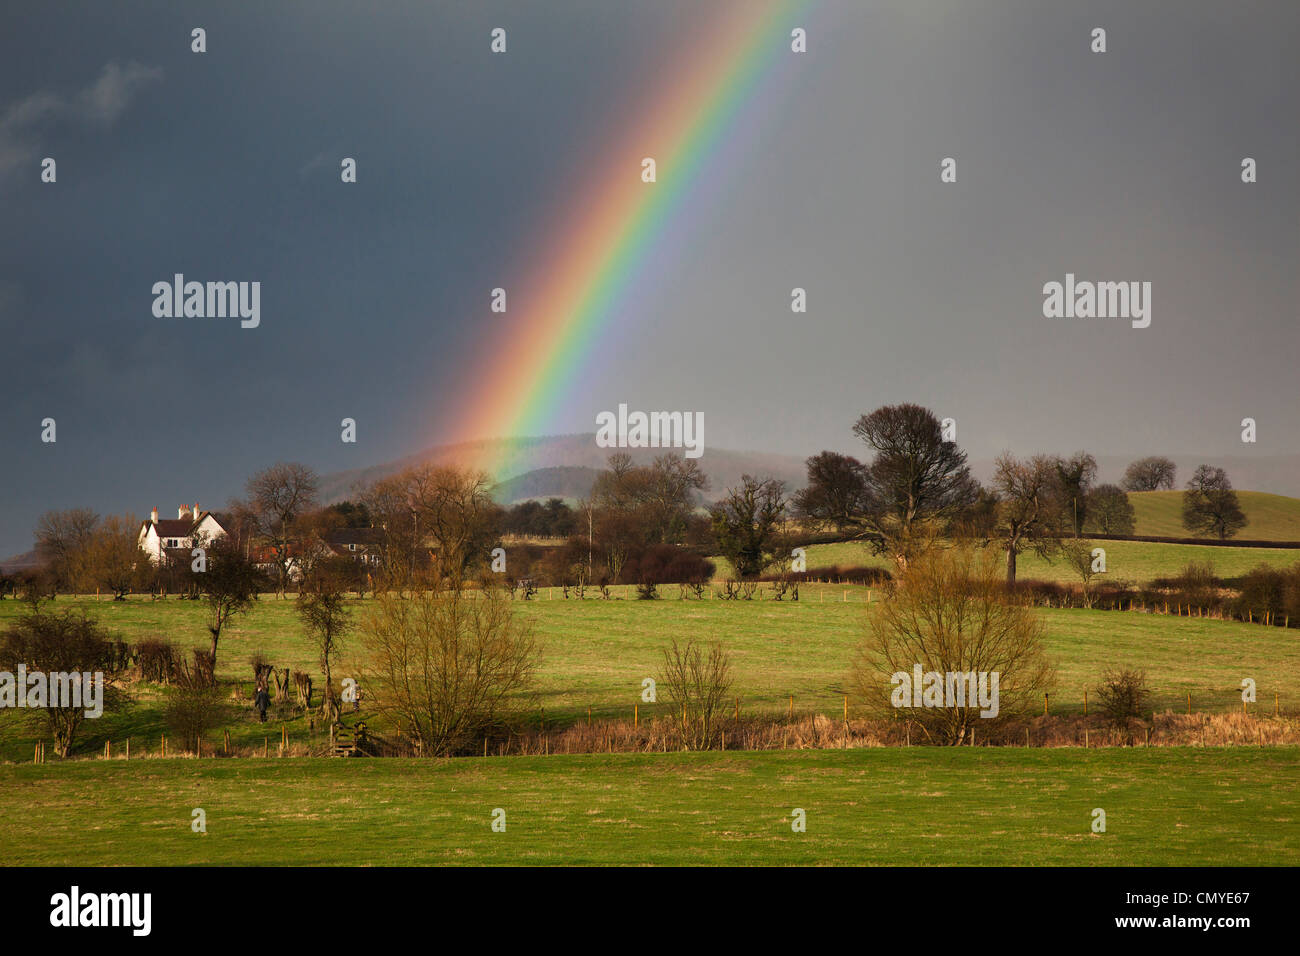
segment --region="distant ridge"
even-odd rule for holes
[[[505,505],[529,497],[578,497],[586,493],[597,472],[605,468],[610,454],[617,450],[597,447],[594,433],[483,441],[435,447],[413,455],[377,465],[322,476],[320,486],[323,500],[330,503],[351,497],[359,485],[392,475],[417,464],[456,464],[483,468],[485,462],[498,462],[496,498]],[[804,486],[806,473],[803,458],[787,455],[707,447],[699,463],[712,482],[709,490],[704,493],[705,500],[714,501],[746,473],[781,478],[792,490]],[[624,449],[637,464],[646,464],[674,449]]]

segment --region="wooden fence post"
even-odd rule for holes
[[[1049,698],[1049,693],[1045,691],[1044,696],[1044,716],[1048,716]]]
[[[634,704],[634,728],[639,727],[639,704]]]
[[[1187,712],[1190,716],[1192,712],[1191,703],[1191,695],[1189,690],[1187,693]]]
[[[125,759],[129,761],[130,757],[131,742],[131,738],[129,736],[126,741],[125,752]]]
[[[793,715],[793,699],[794,701],[793,695],[790,695],[789,710],[789,718],[792,719]]]
[[[162,758],[166,756],[166,739],[164,733],[161,737],[161,742],[160,749]]]
[[[1086,688],[1083,693],[1084,700],[1083,714],[1086,718],[1088,710],[1088,696]]]

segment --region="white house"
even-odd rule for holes
[[[167,549],[193,549],[196,535],[209,542],[225,536],[226,532],[211,512],[202,512],[196,502],[193,506],[179,505],[177,519],[159,519],[157,507],[153,509],[149,520],[143,521],[138,538],[139,547],[149,556],[151,563],[158,564]]]

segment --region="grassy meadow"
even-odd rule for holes
[[[1160,577],[1174,577],[1191,562],[1211,565],[1217,577],[1228,578],[1243,575],[1261,563],[1285,568],[1300,562],[1300,549],[1258,548],[1112,540],[1099,540],[1091,543],[1106,550],[1107,573],[1094,579],[1098,581],[1108,578],[1134,584]],[[808,569],[837,565],[843,567],[871,566],[889,569],[891,563],[888,558],[872,555],[867,545],[851,542],[811,545],[805,550]],[[1062,561],[1043,559],[1029,551],[1018,555],[1017,578],[1024,580],[1032,579],[1078,584],[1078,575]],[[715,558],[719,575],[725,574],[729,566]]]
[[[163,689],[137,685],[123,708],[84,724],[73,755],[94,758],[111,741],[114,758],[30,763],[38,733],[22,711],[0,711],[0,850],[11,865],[238,864],[356,865],[721,864],[1295,865],[1300,859],[1296,787],[1300,749],[1293,746],[1022,747],[954,748],[906,747],[491,757],[487,759],[154,759],[166,727]],[[659,675],[662,649],[674,639],[715,638],[727,645],[744,714],[778,717],[794,695],[796,715],[838,717],[869,604],[880,592],[861,586],[811,584],[796,602],[773,600],[769,587],[755,601],[682,600],[676,587],[663,588],[663,601],[636,601],[628,588],[615,588],[613,600],[564,598],[551,588],[516,606],[541,640],[542,660],[527,711],[534,726],[561,727],[588,719],[654,719],[667,705],[640,702],[641,681]],[[1290,629],[1135,612],[1039,609],[1057,679],[1051,712],[1074,717],[1106,667],[1131,666],[1146,670],[1154,711],[1183,713],[1190,692],[1197,713],[1239,712],[1242,677],[1257,681],[1260,713],[1300,711],[1300,641]],[[323,730],[290,708],[261,725],[251,711],[251,654],[262,651],[275,666],[321,674],[318,660],[289,599],[266,594],[227,627],[218,652],[218,677],[241,692],[224,721],[237,751],[276,745],[282,722],[292,745],[322,742]],[[163,637],[184,649],[206,644],[204,607],[195,602],[134,596],[124,602],[62,596],[52,609],[83,609],[124,642]],[[1286,565],[1300,559],[1296,551],[1106,541],[1110,574],[1133,582],[1176,573],[1190,560],[1211,560],[1222,577],[1243,572],[1263,561]],[[808,566],[878,564],[859,544],[809,547]],[[335,662],[335,678],[365,674],[365,642],[354,633]],[[1025,555],[1021,577],[1070,580],[1064,569]],[[0,601],[0,629],[26,610],[18,601]],[[381,734],[393,731],[365,706],[358,716]],[[493,833],[490,816],[498,806],[507,813],[507,832]],[[191,832],[191,809],[207,812],[207,833]],[[375,605],[372,598],[350,602],[358,624]],[[1107,812],[1106,834],[1089,829],[1096,806]],[[791,832],[795,807],[807,811],[807,833]]]
[[[1237,534],[1241,539],[1268,541],[1300,541],[1300,498],[1250,491],[1237,491],[1240,507],[1250,523]],[[1135,535],[1182,538],[1190,536],[1182,524],[1182,491],[1129,492],[1129,500],[1135,509]]]
[[[1052,865],[1075,866],[1296,865],[1300,860],[1300,791],[1293,786],[1300,763],[1295,747],[1222,749],[1030,750],[1010,748],[880,748],[848,750],[515,757],[480,760],[137,760],[0,767],[0,851],[9,865],[693,865]],[[207,833],[191,830],[193,808],[205,810]],[[1095,807],[1106,812],[1106,833],[1090,830]],[[806,812],[806,832],[791,831],[794,809]],[[491,831],[495,809],[505,810],[505,832]]]
[[[518,607],[542,641],[543,655],[531,712],[551,726],[592,718],[629,718],[636,704],[643,720],[667,705],[640,703],[641,680],[659,674],[662,648],[673,639],[720,639],[730,651],[735,675],[734,692],[746,714],[785,714],[792,694],[798,714],[840,715],[854,652],[861,638],[869,591],[865,587],[811,586],[803,588],[800,602],[679,600],[672,588],[661,601],[564,599],[547,589]],[[1209,619],[1095,610],[1041,609],[1048,654],[1059,674],[1052,711],[1066,714],[1082,710],[1083,689],[1093,687],[1106,666],[1128,666],[1146,669],[1154,709],[1183,711],[1190,691],[1197,712],[1239,709],[1241,678],[1255,678],[1262,703],[1278,693],[1283,710],[1300,710],[1300,644],[1294,631]],[[240,683],[251,700],[250,654],[262,650],[275,665],[320,674],[314,651],[295,614],[293,601],[263,595],[249,614],[234,621],[221,640],[217,676]],[[161,635],[185,648],[206,643],[201,606],[195,602],[136,598],[123,602],[61,598],[55,607],[82,607],[126,642]],[[125,710],[85,724],[78,753],[96,753],[110,739],[120,748],[126,736],[155,749],[165,729],[160,691],[143,688]],[[0,760],[30,760],[34,734],[18,711],[0,712]],[[260,745],[268,731],[278,736],[279,724],[258,724],[246,699],[237,703],[230,724],[234,744]],[[365,651],[360,637],[351,637],[334,669],[336,678],[364,673]],[[291,739],[307,740],[307,718],[286,717]],[[0,626],[23,610],[19,602],[0,602]],[[353,601],[354,618],[363,620],[374,600]],[[375,720],[364,708],[360,717]]]

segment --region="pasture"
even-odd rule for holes
[[[1300,762],[1295,748],[1028,750],[1008,748],[932,748],[526,757],[444,760],[143,760],[0,767],[0,851],[9,865],[691,865],[1051,865],[1076,866],[1295,865],[1300,862],[1300,793],[1293,785]],[[205,810],[207,833],[191,830],[193,808]],[[1091,832],[1095,808],[1106,812],[1106,833]],[[791,831],[794,809],[806,811],[806,832]],[[505,832],[490,829],[494,809],[505,811]]]
[[[1106,551],[1107,573],[1094,578],[1094,582],[1109,580],[1125,582],[1131,585],[1149,582],[1153,579],[1176,576],[1191,562],[1211,565],[1217,577],[1230,578],[1245,574],[1261,563],[1284,569],[1300,562],[1300,549],[1255,548],[1114,540],[1099,540],[1091,543]],[[868,546],[859,543],[839,542],[809,546],[806,550],[808,569],[837,565],[843,567],[869,566],[890,569],[889,558],[872,555]],[[1017,575],[1019,580],[1040,580],[1071,584],[1079,584],[1079,576],[1062,560],[1043,559],[1029,551],[1018,556]],[[727,564],[714,557],[720,576],[727,572]]]
[[[541,640],[543,653],[530,712],[553,727],[592,718],[630,718],[636,704],[642,719],[652,718],[668,705],[640,703],[641,680],[659,674],[662,649],[673,639],[709,638],[722,641],[731,654],[735,674],[734,691],[747,715],[785,714],[793,694],[797,713],[840,716],[854,654],[861,637],[869,590],[863,587],[805,586],[799,602],[680,600],[674,588],[660,601],[564,599],[547,591],[518,606]],[[1224,621],[1129,612],[1041,609],[1047,652],[1059,675],[1051,711],[1068,714],[1082,710],[1083,689],[1094,687],[1104,668],[1123,665],[1146,669],[1154,710],[1183,712],[1189,691],[1197,712],[1239,710],[1241,678],[1256,679],[1261,708],[1271,711],[1275,692],[1284,711],[1300,710],[1300,644],[1293,631]],[[253,691],[249,655],[262,650],[275,665],[320,675],[320,665],[296,615],[293,601],[263,595],[248,615],[235,619],[223,637],[218,656],[218,677]],[[201,604],[136,597],[124,602],[62,597],[55,608],[81,607],[126,642],[160,636],[186,648],[206,643]],[[139,688],[134,702],[119,712],[85,724],[77,753],[101,753],[105,739],[120,747],[126,737],[156,749],[165,730],[161,690]],[[18,711],[0,713],[0,760],[31,760],[34,735]],[[232,741],[239,746],[261,745],[265,735],[279,736],[279,724],[257,724],[246,700],[235,706],[230,722]],[[365,644],[354,634],[334,668],[336,678],[365,672]],[[307,718],[286,718],[291,739],[306,740]],[[0,602],[0,627],[23,610],[19,602]],[[373,600],[353,601],[354,618],[362,622]]]
[[[1300,498],[1252,491],[1237,491],[1238,501],[1249,522],[1237,535],[1243,539],[1275,541],[1300,541]],[[1182,524],[1182,507],[1183,493],[1179,491],[1129,492],[1129,500],[1135,511],[1135,534],[1142,536],[1155,536],[1181,538],[1191,536]]]

